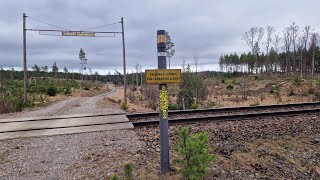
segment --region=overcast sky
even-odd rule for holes
[[[191,59],[193,52],[197,51],[200,55],[201,68],[204,70],[209,69],[216,69],[219,56],[225,53],[250,51],[246,44],[242,39],[242,34],[253,26],[265,26],[270,25],[275,26],[276,30],[280,31],[294,20],[301,28],[307,24],[318,30],[320,13],[319,9],[320,5],[320,0],[240,0],[228,0],[222,1],[206,0],[162,0],[158,1],[148,0],[139,0],[135,1],[125,0],[92,0],[88,1],[70,0],[43,0],[39,1],[23,0],[0,0],[0,67],[22,67],[23,58],[22,47],[22,13],[37,19],[72,30],[81,30],[110,23],[119,22],[121,17],[124,17],[125,25],[126,53],[128,69],[132,69],[135,64],[140,64],[144,68],[157,68],[156,43],[156,31],[162,29],[168,31],[175,45],[176,54],[172,59],[173,66],[180,67],[184,56],[188,63],[193,63]],[[116,69],[122,71],[122,48],[120,35],[111,38],[69,37],[40,35],[36,32],[27,31],[27,54],[28,68],[35,64],[41,66],[48,65],[50,69],[55,60],[60,69],[66,67],[75,71],[79,68],[79,61],[78,57],[80,48],[83,48],[86,53],[88,60],[87,66],[102,73],[112,72]],[[52,29],[56,28],[27,18],[27,28]],[[121,31],[120,23],[111,26],[95,29],[97,31]]]

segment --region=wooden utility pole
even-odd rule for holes
[[[27,90],[28,86],[27,81],[27,68],[26,51],[26,17],[27,17],[24,12],[23,15],[23,55],[24,61],[23,59],[24,69],[24,102],[28,101],[27,100]]]
[[[122,37],[123,53],[123,67],[124,83],[124,103],[127,104],[127,87],[126,72],[126,63],[125,48],[125,44],[124,29],[123,17],[121,17],[122,33]]]

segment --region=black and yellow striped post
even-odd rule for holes
[[[161,174],[166,174],[169,170],[169,144],[168,125],[169,127],[168,120],[168,101],[167,84],[160,84],[159,87],[160,106],[160,110],[159,114],[160,120],[160,135],[161,165]],[[158,30],[157,33],[157,47],[158,65],[158,69],[166,69],[166,34],[165,30]]]

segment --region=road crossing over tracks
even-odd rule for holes
[[[0,140],[7,139],[19,138],[23,137],[44,136],[79,133],[99,131],[112,130],[125,129],[129,129],[133,128],[133,126],[124,113],[120,113],[116,114],[88,114],[70,115],[47,117],[20,118],[8,119],[0,119]]]

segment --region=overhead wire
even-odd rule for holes
[[[66,30],[70,31],[72,30],[63,27],[51,24],[38,19],[34,18],[30,16],[26,16],[29,18],[36,21],[46,24],[50,26],[55,27],[57,28]]]
[[[37,21],[42,23],[56,28],[65,30],[70,31],[71,31],[71,30],[60,26],[49,23],[30,16],[26,16],[29,18],[35,21]],[[79,32],[83,31],[87,31],[88,30],[100,28],[112,25],[122,23],[120,22],[113,22],[115,23],[105,24],[106,25],[97,26],[90,28],[82,30]],[[60,35],[54,34],[42,33],[39,32],[39,35],[57,36],[62,36]],[[97,37],[115,37],[115,33],[113,33],[113,36],[94,36]],[[98,33],[106,33],[104,32],[95,32]],[[31,29],[30,29],[28,30],[33,30]],[[45,31],[43,30],[42,30],[40,31]],[[56,31],[54,30],[53,30],[51,31]]]
[[[88,30],[100,28],[112,25],[120,23],[121,22],[116,22],[114,23],[107,24],[100,26],[98,26],[86,29],[82,30],[83,31],[87,31]]]

